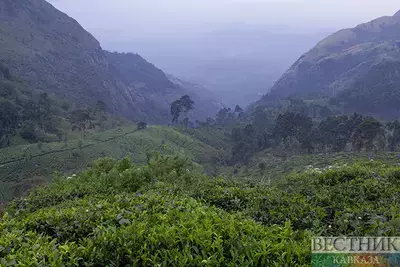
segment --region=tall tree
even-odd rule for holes
[[[172,102],[171,107],[171,115],[173,116],[172,121],[172,123],[177,123],[178,121],[178,119],[182,111],[182,106],[180,100],[175,100],[177,101]]]
[[[194,109],[194,101],[190,99],[191,98],[187,95],[185,95],[180,98],[180,99],[173,102],[172,102],[170,111],[172,116],[173,116],[172,121],[173,123],[177,123],[180,115],[182,111],[186,113]]]
[[[188,95],[185,95],[180,98],[180,101],[184,112],[187,113],[189,111],[194,109],[194,101],[192,101]]]

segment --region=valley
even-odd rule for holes
[[[184,64],[177,58],[167,64],[171,67],[165,72],[134,51],[110,51],[103,49],[99,41],[76,21],[44,0],[0,0],[0,266],[318,266],[331,266],[330,257],[323,263],[310,251],[312,236],[396,236],[400,231],[400,134],[399,109],[400,83],[398,69],[400,17],[398,13],[339,31],[322,40],[306,53],[315,40],[301,35],[277,34],[272,42],[267,40],[270,32],[254,26],[253,31],[218,32],[213,43],[205,43],[203,52],[185,58]],[[236,41],[244,38],[244,43],[230,46],[232,52],[242,45],[255,50],[244,57],[226,56],[215,61],[201,54],[216,49],[230,55],[218,38],[225,39],[227,34]],[[297,37],[300,45],[279,59],[280,40],[288,40],[284,45],[290,47]],[[400,266],[395,258],[385,258],[390,266]],[[192,70],[187,65],[197,57],[197,66]],[[285,72],[283,66],[291,60],[296,62]],[[268,43],[268,51],[259,55],[264,42]],[[299,49],[304,54],[295,60]],[[192,77],[186,81],[182,73]],[[280,62],[272,67],[269,62]]]

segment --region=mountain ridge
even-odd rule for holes
[[[340,104],[346,112],[357,111],[357,107],[352,105],[358,104],[341,97],[361,84],[363,79],[368,79],[368,76],[373,75],[372,71],[378,71],[377,66],[381,69],[386,69],[385,62],[398,61],[400,54],[400,17],[397,12],[395,16],[382,17],[359,25],[354,28],[341,30],[320,41],[316,46],[301,56],[273,86],[268,94],[255,104],[261,106],[273,99],[283,99],[295,95],[302,97],[315,99],[315,95],[320,98],[340,100]],[[392,103],[388,100],[394,97],[398,100],[397,91],[387,90],[389,81],[380,79],[379,82],[370,80],[370,84],[361,85],[368,88],[362,91],[368,95],[370,101],[379,86],[380,98],[387,98],[386,102],[375,103],[374,111],[370,114],[385,118],[392,118],[400,115],[394,106],[385,106],[385,103]],[[400,74],[393,70],[390,76],[394,82]],[[395,110],[391,115],[388,111],[391,107]]]
[[[1,13],[0,21],[2,22],[0,43],[2,48],[0,52],[0,58],[19,76],[28,81],[31,86],[53,93],[61,97],[65,97],[79,104],[93,104],[98,100],[103,100],[109,107],[111,112],[133,118],[132,113],[139,113],[134,104],[143,98],[134,89],[128,87],[119,80],[117,72],[108,62],[99,42],[76,21],[55,8],[49,3],[43,0],[30,1],[26,0],[17,1],[5,0],[0,3]]]
[[[67,99],[73,102],[78,106],[94,106],[99,99],[105,103],[109,112],[115,115],[120,115],[135,121],[143,120],[152,123],[164,123],[169,120],[169,107],[157,104],[165,98],[165,93],[179,99],[187,91],[179,88],[167,78],[164,72],[137,54],[131,53],[125,53],[113,54],[104,50],[98,40],[81,26],[77,21],[44,0],[23,0],[19,1],[5,0],[0,2],[0,62],[8,66],[13,73],[27,81],[30,87],[54,94],[58,97]]]

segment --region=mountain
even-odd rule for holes
[[[130,53],[121,53],[104,51],[109,62],[115,66],[128,84],[130,86],[143,91],[142,93],[150,92],[161,92],[167,88],[173,88],[174,84],[167,78],[164,72],[156,67],[152,64],[148,62],[138,54]]]
[[[165,73],[136,54],[121,54],[104,51],[97,40],[73,19],[58,10],[44,0],[1,0],[0,5],[0,62],[9,68],[11,72],[25,80],[32,89],[38,89],[55,95],[59,98],[68,99],[77,106],[93,106],[100,100],[104,102],[111,113],[124,116],[133,120],[145,120],[151,123],[164,123],[169,120],[169,103],[188,93],[185,89],[177,86],[167,78]],[[217,113],[217,106],[212,111]]]
[[[165,102],[165,95],[173,95],[177,97],[170,102],[172,102],[182,95],[176,89],[173,83],[169,81],[165,74],[160,70],[137,54],[129,53],[121,53],[104,51],[107,59],[118,71],[122,80],[127,84],[129,88],[133,88],[144,98],[141,107],[141,112],[145,114],[144,120],[152,122],[161,123],[165,122],[169,117],[168,103]]]
[[[16,74],[29,82],[29,86],[46,91],[71,100],[77,104],[94,105],[98,99],[104,101],[113,113],[124,115],[130,118],[139,117],[140,111],[138,103],[143,102],[143,97],[133,88],[126,85],[120,80],[118,71],[109,63],[106,56],[99,43],[91,34],[86,31],[73,19],[56,9],[50,4],[43,0],[1,0],[0,5],[0,48],[0,59]]]
[[[392,118],[400,115],[400,110],[398,104],[400,100],[400,11],[393,16],[388,16],[379,18],[351,29],[344,29],[329,36],[320,42],[312,49],[300,57],[273,86],[269,94],[263,97],[257,104],[264,105],[274,99],[280,99],[295,95],[308,99],[324,98],[329,99],[330,103],[342,107],[344,112],[359,112],[371,114],[383,118]]]

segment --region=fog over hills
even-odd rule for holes
[[[187,80],[200,84],[215,92],[218,97],[230,106],[236,104],[245,105],[258,99],[283,73],[303,52],[308,50],[330,32],[312,33],[294,33],[272,27],[244,25],[226,25],[218,29],[208,32],[204,32],[196,36],[181,36],[174,38],[155,38],[151,41],[145,40],[139,40],[129,43],[109,44],[110,47],[117,47],[117,50],[125,50],[134,47],[145,57],[165,71]]]
[[[301,55],[313,47],[318,41],[339,29],[353,27],[361,21],[367,21],[386,14],[390,14],[399,8],[397,1],[386,0],[382,2],[357,0],[347,1],[286,0],[282,1],[270,0],[261,1],[257,0],[186,1],[180,0],[162,1],[158,0],[138,1],[117,0],[112,4],[107,2],[88,0],[84,2],[76,0],[50,0],[55,6],[73,16],[87,29],[99,39],[103,47],[112,51],[137,53],[166,72],[191,82],[198,83],[215,92],[219,99],[230,105],[237,103],[244,105],[256,100],[267,91],[286,69]]]

